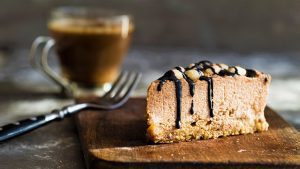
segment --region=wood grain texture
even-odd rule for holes
[[[269,108],[265,109],[267,121],[271,124],[268,132],[245,135],[225,137],[217,139],[195,141],[181,143],[152,145],[147,143],[145,135],[146,130],[145,109],[146,103],[145,99],[139,98],[130,99],[126,105],[120,109],[111,111],[83,111],[76,116],[76,120],[79,134],[86,162],[87,168],[116,168],[120,167],[125,168],[197,168],[201,167],[208,168],[230,167],[239,168],[255,168],[259,166],[265,168],[300,168],[300,136],[297,130],[292,127],[287,123],[273,111]]]

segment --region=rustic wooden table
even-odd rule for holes
[[[207,53],[200,51],[191,49],[149,48],[133,47],[125,61],[124,66],[125,69],[133,69],[141,71],[144,75],[140,84],[134,94],[134,96],[145,96],[147,85],[151,81],[157,78],[167,69],[178,64],[184,65],[204,59],[232,64],[238,64],[247,67],[255,68],[270,73],[273,77],[268,105],[273,108],[286,120],[300,130],[300,107],[299,103],[300,97],[300,65],[300,58],[297,53],[266,54],[266,53],[245,54],[227,53]],[[0,126],[27,117],[45,113],[52,109],[61,107],[72,102],[72,100],[59,97],[58,93],[58,88],[39,73],[32,69],[27,60],[28,49],[12,51],[7,53],[0,53]],[[30,169],[39,168],[84,168],[84,163],[75,125],[72,118],[66,118],[65,120],[55,122],[19,137],[0,144],[0,168],[26,168]],[[55,67],[56,61],[54,58],[50,63]]]

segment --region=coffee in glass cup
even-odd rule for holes
[[[51,38],[39,39],[40,43],[33,45],[36,49],[40,44],[44,43],[41,61],[46,61],[51,47],[55,46],[55,50],[57,54],[60,66],[62,78],[55,75],[46,62],[40,66],[49,77],[65,89],[72,93],[80,88],[88,89],[89,88],[96,88],[103,91],[108,90],[112,82],[116,79],[120,72],[120,69],[123,59],[127,52],[131,39],[132,33],[134,29],[132,18],[127,15],[117,15],[111,12],[105,11],[95,8],[73,7],[62,7],[54,10],[48,23],[48,28],[50,32]]]

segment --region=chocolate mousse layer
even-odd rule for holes
[[[271,76],[255,70],[249,69],[245,69],[239,66],[229,66],[225,64],[217,64],[206,61],[200,61],[200,62],[192,64],[185,68],[179,66],[166,72],[161,78],[152,82],[148,88],[147,101],[147,121],[148,125],[147,134],[148,138],[155,143],[168,143],[201,139],[216,138],[222,136],[235,135],[251,133],[258,131],[265,131],[269,128],[264,115],[264,109],[266,105]]]

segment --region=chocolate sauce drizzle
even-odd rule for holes
[[[213,81],[211,77],[201,76],[199,80],[205,80],[207,82],[208,86],[207,91],[208,89],[208,104],[210,112],[210,117],[214,117],[213,108]]]
[[[198,72],[201,71],[206,68],[212,64],[213,63],[207,60],[203,60],[205,61],[201,61],[197,63],[195,63],[195,65],[189,68],[187,68],[187,70],[191,69],[195,69],[195,67]]]
[[[190,78],[186,76],[180,67],[175,67],[176,69],[182,73],[184,79],[185,79],[189,86],[189,90],[190,94],[192,97],[193,98],[195,89],[194,81],[190,79]],[[194,108],[193,99],[192,99],[191,107],[190,112],[192,114],[194,114]]]
[[[257,72],[254,70],[250,69],[246,69],[246,76],[249,77],[253,77],[257,76]]]
[[[159,85],[158,85],[156,90],[161,91],[163,86],[167,80],[172,81],[173,81],[175,85],[176,95],[176,119],[175,126],[178,130],[179,129],[181,125],[180,123],[181,119],[181,111],[182,89],[182,85],[180,79],[177,78],[172,70],[167,71],[162,77],[158,79],[159,81]],[[207,88],[208,92],[208,104],[210,117],[214,117],[214,113],[213,90],[213,79],[210,77],[204,76],[200,76],[199,80],[203,80],[207,82],[208,86]],[[205,60],[194,64],[192,67],[186,68],[186,70],[194,69],[198,71],[198,72],[202,71],[202,72],[209,68],[214,72],[212,73],[217,74],[212,66],[211,67],[212,63],[209,61]],[[194,81],[189,78],[183,71],[183,68],[179,67],[174,68],[181,72],[184,79],[185,79],[189,86],[189,91],[191,96],[193,97],[195,92],[195,86]],[[237,74],[237,70],[235,67],[235,73],[230,72],[227,70],[221,70],[218,74],[218,75],[223,76],[234,76]],[[250,69],[246,69],[246,76],[249,77],[253,77],[257,76],[257,72],[254,70]],[[191,106],[190,113],[193,114],[195,113],[194,106],[194,101],[192,100]]]
[[[182,92],[182,88],[181,81],[177,78],[176,77],[173,71],[169,70],[171,71],[166,72],[161,78],[159,78],[160,81],[158,86],[157,89],[159,91],[161,91],[162,87],[167,80],[173,81],[175,85],[176,93],[176,103],[177,101],[176,110],[177,113],[176,118],[176,122],[175,126],[178,130],[180,128],[181,114],[181,104]]]
[[[190,112],[192,114],[194,114],[194,101],[192,100]]]
[[[235,73],[232,73],[227,70],[221,70],[218,75],[223,76],[235,76]]]

